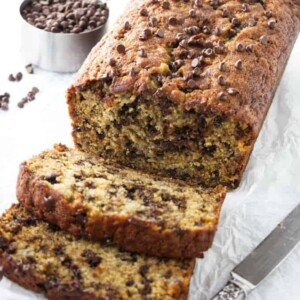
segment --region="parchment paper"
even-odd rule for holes
[[[230,271],[300,202],[300,69],[300,39],[298,39],[273,103],[255,147],[240,188],[228,194],[222,210],[219,228],[212,249],[207,252],[204,259],[198,261],[190,289],[190,300],[207,300],[217,292],[228,279]],[[25,75],[21,83],[12,83],[7,80],[9,74],[24,70],[25,62],[22,61],[19,50],[20,33],[18,19],[19,0],[0,1],[0,35],[1,39],[0,56],[0,94],[11,92],[10,112],[0,112],[0,213],[16,201],[15,194],[16,179],[20,162],[60,141],[72,147],[70,134],[71,128],[64,97],[65,90],[71,81],[73,75],[65,75],[50,73],[36,69],[35,75]],[[300,300],[300,247],[298,247],[282,265],[249,296],[249,300]],[[0,284],[0,300],[32,300],[44,298],[21,288],[5,279]],[[33,86],[37,86],[41,91],[36,101],[30,103],[22,110],[17,107],[17,102],[21,100]],[[111,15],[110,26],[129,1],[110,0]]]

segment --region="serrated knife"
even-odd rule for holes
[[[300,242],[300,204],[298,204],[294,210],[260,243],[231,273],[231,280],[226,285],[212,300],[238,300],[245,299],[250,292],[258,286],[260,282],[276,269]]]

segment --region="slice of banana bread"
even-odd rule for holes
[[[48,224],[35,217],[33,212],[28,212],[20,205],[14,205],[0,218],[0,262],[5,276],[24,287],[43,294],[49,299],[58,300],[88,300],[155,299],[159,300],[178,299],[187,299],[189,284],[193,269],[194,259],[179,260],[154,258],[120,251],[110,245],[90,242],[78,239],[61,231],[56,227]]]
[[[298,0],[193,0],[187,1],[139,0],[139,7],[126,12],[108,35],[94,48],[67,94],[70,114],[73,121],[73,137],[78,148],[136,169],[212,186],[220,184],[237,187],[289,56],[300,27],[300,6]]]
[[[111,239],[113,243],[125,250],[152,255],[170,257],[198,257],[211,246],[217,226],[220,211],[225,194],[225,187],[220,187],[205,189],[188,186],[184,183],[174,182],[128,169],[109,166],[90,155],[59,145],[53,150],[46,151],[22,164],[18,180],[17,197],[27,208],[34,208],[37,214],[48,221],[73,234],[86,237],[94,240]]]

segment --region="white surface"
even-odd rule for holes
[[[230,270],[248,254],[300,201],[300,58],[300,38],[297,43],[253,153],[240,188],[227,196],[222,212],[219,229],[212,249],[206,253],[205,259],[198,262],[191,289],[191,300],[206,300],[219,290],[229,277]],[[27,75],[24,71],[24,63],[21,59],[19,51],[19,42],[20,38],[17,13],[20,0],[0,1],[0,34],[1,38],[0,57],[0,94],[11,92],[10,112],[0,112],[0,209],[1,213],[15,201],[15,187],[19,164],[30,156],[50,147],[57,141],[72,145],[70,134],[71,128],[64,97],[65,91],[72,79],[72,75],[62,75],[36,70],[35,75]],[[290,257],[266,280],[249,296],[249,300],[300,300],[300,247],[297,247]],[[44,299],[31,293],[4,279],[0,285],[0,300],[21,300]],[[30,103],[22,110],[17,107],[17,103],[34,85],[41,89],[36,101]],[[127,1],[110,0],[111,14],[110,25]],[[10,73],[15,73],[22,70],[26,77],[19,83],[8,82],[7,78]]]

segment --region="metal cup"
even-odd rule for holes
[[[63,73],[76,72],[80,67],[91,50],[105,33],[105,26],[106,24],[91,31],[77,34],[67,33],[54,33],[39,29],[30,24],[22,17],[21,12],[32,0],[24,0],[20,7],[21,25],[22,30],[21,41],[21,51],[26,62],[36,65],[42,69],[50,71]]]

